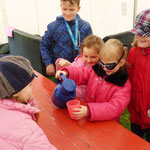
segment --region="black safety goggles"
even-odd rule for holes
[[[125,52],[123,52],[122,56],[120,58],[117,62],[113,63],[108,63],[104,64],[100,59],[99,62],[98,62],[100,66],[104,68],[104,67],[108,69],[109,70],[113,70],[118,64],[123,57]]]

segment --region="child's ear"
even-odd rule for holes
[[[81,7],[79,5],[78,8],[78,12],[79,12]]]
[[[18,98],[18,94],[16,94],[18,93],[14,94],[13,93],[12,98],[16,98],[14,99]]]

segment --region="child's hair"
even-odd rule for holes
[[[93,34],[90,35],[84,39],[83,43],[82,44],[80,50],[82,54],[83,52],[83,48],[85,47],[89,48],[93,48],[99,53],[104,44],[104,41],[99,37],[95,35],[91,35]]]
[[[127,58],[128,48],[123,46],[123,45],[119,40],[115,39],[110,39],[107,41],[106,42],[100,52],[100,58],[104,58],[108,61],[116,61],[116,60],[118,61],[121,57],[126,60]]]
[[[74,5],[72,4],[77,3],[78,7],[80,4],[80,0],[60,0],[60,1],[64,2],[68,2],[66,1],[70,2],[70,4]]]
[[[137,35],[135,35],[133,43],[130,45],[137,47],[138,47],[138,42]]]

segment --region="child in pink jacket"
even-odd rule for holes
[[[56,71],[60,70],[62,67],[71,65],[72,66],[80,67],[87,66],[91,67],[96,64],[99,60],[99,55],[100,51],[104,44],[103,40],[99,37],[94,35],[89,35],[89,36],[85,38],[81,46],[81,54],[75,58],[75,61],[71,63],[68,61],[62,58],[57,59],[55,65],[56,63]],[[76,87],[76,97],[82,100],[85,100],[86,90],[86,85],[80,85]]]
[[[36,75],[33,72],[33,70],[29,61],[23,57],[19,56],[6,55],[0,57],[0,149],[3,150],[56,150],[56,149],[48,140],[46,136],[40,127],[37,125],[36,120],[36,115],[40,110],[36,108],[37,104],[35,100],[32,97],[32,81]]]
[[[130,101],[131,87],[130,83],[128,79],[128,76],[126,68],[126,62],[127,52],[126,48],[124,48],[122,43],[118,40],[114,39],[110,39],[105,43],[100,52],[99,58],[99,62],[98,63],[91,67],[77,67],[69,65],[68,67],[65,67],[61,69],[62,70],[56,72],[56,78],[57,78],[61,79],[60,74],[68,75],[67,76],[75,81],[77,85],[79,85],[83,84],[87,85],[86,92],[86,96],[85,100],[88,106],[80,105],[80,108],[76,108],[72,109],[76,112],[73,113],[76,119],[80,119],[86,116],[88,116],[91,121],[95,121],[114,120],[118,122],[119,122],[119,118],[122,113],[123,113]]]

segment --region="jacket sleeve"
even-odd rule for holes
[[[90,23],[89,26],[87,34],[89,34],[87,36],[91,34],[93,34],[92,29]]]
[[[83,20],[81,22],[80,34],[81,42],[80,40],[80,45],[81,45],[84,39],[88,36],[92,34],[93,34],[91,26],[89,23]]]
[[[76,82],[77,85],[86,85],[88,80],[91,69],[91,67],[85,66],[86,67],[82,67],[78,68],[80,67],[76,67],[74,66],[70,65],[67,67],[65,67],[60,70],[67,71],[68,73],[68,77]]]
[[[136,48],[137,47],[132,47],[129,52],[127,62],[128,62],[127,69],[128,74],[130,82],[132,83],[133,77],[132,75],[134,70],[135,70],[135,67],[132,63],[132,62],[135,57],[134,54],[135,56],[134,52]],[[131,58],[132,58],[132,59],[131,60]]]
[[[60,64],[59,63],[60,60],[62,60],[62,58],[58,58],[55,62],[56,70],[57,71],[61,69],[62,68]]]
[[[80,54],[79,57],[78,55],[70,65],[74,66],[79,67],[85,66],[85,63],[82,59]],[[57,71],[61,69],[62,68],[64,68],[59,64],[59,60],[60,61],[64,58],[59,58],[55,61],[56,71]]]
[[[113,94],[110,100],[108,101],[104,100],[106,101],[102,103],[88,103],[89,110],[90,114],[90,120],[93,121],[97,121],[114,120],[119,121],[119,118],[120,116],[124,111],[127,107],[130,101],[131,87],[129,79],[123,87],[118,87]]]
[[[130,69],[130,64],[131,66],[130,62],[131,64],[130,60],[130,56],[132,52],[131,52],[133,48],[134,47],[132,47],[129,52],[127,60],[128,63],[127,68],[128,73]]]
[[[40,50],[42,58],[46,66],[53,63],[53,60],[52,47],[53,49],[52,44],[52,40],[53,32],[51,31],[54,31],[53,26],[53,24],[51,23],[47,26],[47,30],[42,38],[42,39],[40,43]]]
[[[48,140],[46,136],[40,127],[39,128],[37,124],[37,129],[30,137],[26,142],[24,146],[23,150],[56,150],[58,149],[54,147]]]
[[[81,54],[77,56],[71,64],[73,66],[77,67],[81,67],[86,66],[86,64],[84,60],[82,58],[82,54]]]
[[[85,35],[87,36],[91,34],[93,34],[91,26],[88,22],[85,21],[83,24],[82,28],[82,32],[87,34]]]

